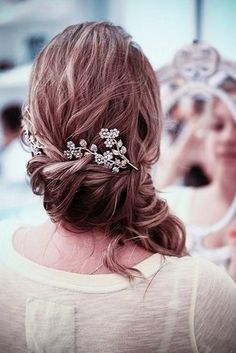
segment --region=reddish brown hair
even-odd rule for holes
[[[152,164],[158,160],[161,128],[161,110],[158,84],[153,70],[148,60],[141,50],[121,27],[106,23],[97,23],[93,22],[70,26],[51,40],[35,60],[30,81],[29,98],[29,106],[30,116],[25,114],[25,119],[32,124],[33,131],[44,146],[43,154],[32,158],[28,165],[28,171],[34,193],[43,195],[45,208],[51,219],[75,230],[87,230],[96,228],[109,234],[110,242],[104,262],[110,270],[132,278],[131,271],[118,263],[115,254],[116,248],[129,239],[153,253],[157,252],[168,255],[180,256],[184,253],[185,233],[181,222],[170,214],[166,202],[158,198],[149,171]],[[92,156],[86,156],[79,160],[67,161],[63,154],[68,140],[72,140],[78,145],[81,138],[98,146],[100,151],[104,150],[103,143],[98,134],[100,129],[105,127],[109,129],[116,128],[120,131],[120,136],[127,149],[127,156],[132,163],[138,167],[138,171],[130,167],[115,174],[110,170],[95,164]]]

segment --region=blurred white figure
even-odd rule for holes
[[[27,162],[30,158],[30,154],[24,150],[22,146],[19,138],[20,134],[21,122],[21,110],[20,105],[12,104],[3,109],[0,115],[1,116],[1,120],[2,138],[0,150],[0,183],[26,183],[26,166]]]
[[[23,222],[30,217],[35,225],[45,219],[45,213],[39,199],[33,195],[27,181],[26,170],[26,164],[31,157],[30,153],[25,150],[24,149],[20,140],[21,126],[21,106],[17,104],[12,104],[5,107],[0,114],[1,120],[0,157],[0,220],[8,218],[16,218]]]

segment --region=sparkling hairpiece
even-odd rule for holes
[[[24,123],[23,127],[23,131],[24,137],[26,143],[29,147],[31,152],[32,152],[33,156],[39,155],[42,154],[41,149],[45,148],[44,147],[36,138],[33,134],[31,134],[27,126]]]
[[[108,130],[107,128],[102,128],[98,135],[105,140],[104,143],[107,148],[111,148],[106,150],[103,154],[99,153],[97,145],[93,144],[89,147],[87,141],[81,139],[77,147],[73,141],[67,141],[67,150],[64,150],[64,156],[69,160],[76,159],[80,159],[86,155],[94,155],[95,162],[99,165],[103,166],[110,169],[116,173],[120,171],[120,169],[125,169],[128,165],[137,170],[139,169],[132,164],[129,160],[125,155],[127,150],[120,138],[117,142],[116,138],[119,136],[119,131],[115,129]],[[23,131],[25,140],[31,151],[34,156],[42,154],[42,150],[45,148],[28,129],[26,125],[23,125]]]
[[[110,169],[116,173],[120,171],[120,169],[126,169],[128,164],[135,169],[138,170],[128,159],[125,155],[127,150],[123,143],[119,138],[118,142],[116,139],[119,135],[119,130],[115,129],[108,130],[107,128],[102,128],[98,135],[104,140],[105,147],[112,148],[107,150],[102,154],[98,152],[98,147],[93,143],[89,148],[87,142],[82,138],[79,143],[79,147],[75,145],[72,141],[67,141],[67,147],[68,149],[64,151],[64,154],[67,159],[79,159],[86,155],[93,154],[96,163]]]

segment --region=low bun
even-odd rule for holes
[[[113,251],[126,241],[132,241],[151,252],[158,252],[164,255],[183,255],[184,251],[185,236],[182,224],[177,218],[170,214],[168,206],[164,200],[158,198],[158,194],[153,185],[151,177],[143,167],[138,171],[131,169],[116,174],[107,169],[94,165],[89,155],[78,161],[59,162],[49,163],[47,156],[34,157],[27,168],[31,178],[31,184],[35,193],[43,195],[45,208],[51,219],[55,222],[60,222],[64,227],[76,230],[90,230],[96,228],[110,235],[113,246]],[[109,268],[108,253],[104,260]],[[119,269],[124,275],[128,271]]]

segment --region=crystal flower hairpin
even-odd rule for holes
[[[41,151],[44,147],[29,130],[26,124],[24,122],[23,124],[23,131],[24,139],[26,143],[29,147],[31,152],[32,152],[33,156],[39,155],[43,153]]]
[[[97,164],[105,167],[111,169],[116,173],[120,171],[120,169],[125,169],[128,165],[137,170],[139,169],[132,164],[129,160],[125,155],[127,150],[120,138],[117,142],[117,138],[119,135],[119,131],[115,129],[108,130],[107,128],[102,128],[98,135],[105,140],[104,143],[108,149],[102,154],[98,152],[98,147],[93,143],[89,148],[87,141],[81,139],[78,146],[75,145],[74,142],[70,141],[67,142],[67,150],[64,151],[64,156],[69,160],[76,159],[80,159],[86,155],[94,155],[94,159]],[[42,150],[45,148],[29,130],[27,126],[24,123],[23,128],[23,132],[25,141],[33,155],[34,156],[42,154]]]
[[[78,147],[71,141],[67,141],[67,148],[64,152],[65,157],[70,160],[74,158],[79,159],[86,155],[94,155],[94,159],[97,164],[105,167],[111,169],[116,173],[120,171],[120,169],[125,169],[128,165],[137,170],[139,169],[132,164],[129,160],[125,155],[127,151],[126,147],[123,144],[122,140],[120,138],[117,142],[116,138],[119,136],[119,130],[115,129],[108,130],[107,128],[102,128],[98,135],[105,140],[104,143],[108,149],[102,154],[98,152],[98,148],[97,145],[93,144],[89,147],[87,141],[83,139],[81,139]]]

